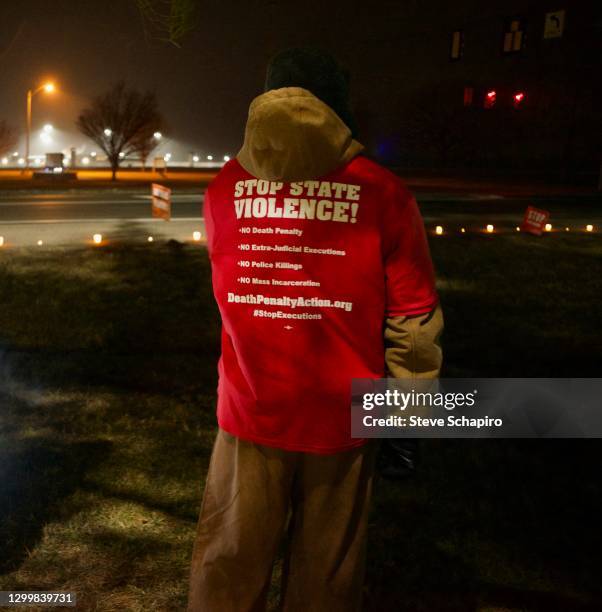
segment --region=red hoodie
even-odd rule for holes
[[[423,224],[414,198],[397,176],[362,156],[357,156],[317,179],[290,182],[261,179],[245,170],[237,158],[228,162],[207,189],[203,209],[212,268],[214,293],[222,318],[222,352],[218,367],[219,375],[217,417],[220,428],[242,439],[293,451],[335,453],[363,444],[366,440],[350,438],[351,378],[384,378],[383,319],[432,311],[437,302],[432,266]]]

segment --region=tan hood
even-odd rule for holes
[[[260,179],[289,182],[316,178],[326,174],[349,161],[364,149],[363,145],[352,138],[351,131],[332,109],[309,91],[299,87],[287,87],[269,91],[255,98],[250,105],[243,146],[237,156],[238,161],[247,172]]]

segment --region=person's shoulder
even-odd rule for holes
[[[363,184],[368,184],[387,193],[401,195],[405,197],[412,196],[404,180],[393,172],[375,161],[364,155],[358,155],[348,165],[347,170],[351,175],[356,175]]]
[[[236,158],[233,158],[226,162],[212,180],[208,184],[207,189],[211,194],[216,193],[221,189],[226,188],[230,189],[233,183],[243,179],[248,178],[248,174],[242,167]]]

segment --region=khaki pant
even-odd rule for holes
[[[281,607],[287,612],[352,612],[361,608],[367,522],[372,483],[375,447],[372,442],[360,448],[332,455],[322,455],[285,451],[244,441],[219,430],[213,450],[199,518],[191,565],[188,612],[254,612],[264,610],[274,559],[286,533],[286,549],[283,571]]]

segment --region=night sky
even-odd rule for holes
[[[73,135],[74,145],[85,142],[74,130],[73,122],[89,96],[103,91],[112,82],[120,78],[137,87],[155,89],[170,128],[167,133],[186,149],[217,155],[236,153],[240,145],[248,104],[261,91],[267,59],[278,49],[298,44],[319,44],[333,51],[352,71],[353,87],[364,92],[364,96],[354,96],[355,103],[370,103],[370,87],[382,86],[383,80],[370,67],[370,39],[377,36],[381,41],[388,27],[383,12],[376,14],[363,4],[312,2],[201,2],[197,28],[185,38],[180,48],[148,37],[134,0],[115,0],[107,2],[84,0],[32,1],[2,2],[0,10],[0,116],[19,128],[23,127],[26,90],[48,76],[55,79],[61,91],[54,96],[37,95],[34,101],[32,153],[41,153],[44,148],[34,135],[46,122]],[[387,2],[380,9],[386,13]]]
[[[558,108],[561,96],[578,88],[581,100],[599,79],[599,46],[576,55],[587,36],[591,47],[599,39],[602,21],[599,0],[585,0],[568,8],[566,37],[552,41],[541,41],[545,11],[551,10],[547,0],[464,0],[454,3],[444,0],[385,0],[380,2],[309,0],[200,1],[196,28],[185,37],[180,48],[148,36],[134,0],[4,0],[0,5],[0,117],[23,131],[26,91],[51,76],[61,89],[56,96],[36,95],[33,114],[32,153],[39,154],[50,149],[40,142],[39,131],[45,123],[51,123],[63,137],[61,146],[80,145],[87,141],[73,128],[75,119],[90,97],[107,89],[111,83],[121,78],[137,88],[155,90],[167,122],[174,159],[185,159],[189,152],[218,157],[236,154],[241,144],[249,102],[262,91],[267,61],[278,49],[311,43],[329,49],[350,70],[352,102],[360,129],[359,140],[368,146],[368,152],[377,152],[408,115],[404,105],[414,96],[415,108],[442,98],[440,92],[427,90],[452,79],[455,90],[448,104],[461,107],[462,90],[466,83],[486,87],[524,87],[533,101],[538,91],[547,91]],[[527,15],[527,43],[524,54],[505,58],[500,55],[501,30],[509,15]],[[466,31],[467,53],[461,62],[449,62],[450,33],[459,27]],[[597,24],[598,33],[581,36],[590,23]],[[582,132],[592,133],[589,123]],[[564,142],[562,133],[553,141]],[[551,144],[542,140],[544,151]]]

